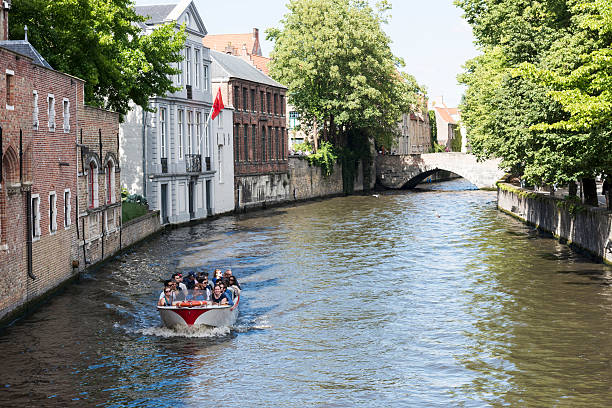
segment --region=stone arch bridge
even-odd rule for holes
[[[500,159],[478,162],[475,155],[452,152],[450,153],[434,153],[407,155],[380,155],[376,157],[376,179],[378,184],[390,189],[406,189],[413,188],[431,175],[441,170],[449,171],[465,178],[480,189],[495,189],[497,181],[503,177],[505,172],[499,169]]]

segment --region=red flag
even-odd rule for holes
[[[211,117],[214,120],[218,115],[223,108],[224,110],[224,106],[221,93],[221,89],[219,87],[213,106],[213,111]]]

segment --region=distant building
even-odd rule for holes
[[[269,74],[269,66],[270,58],[263,57],[259,39],[259,30],[254,27],[251,33],[237,34],[222,34],[208,35],[203,39],[203,44],[212,50],[239,57],[250,63],[267,75]]]
[[[181,89],[177,92],[150,98],[148,107],[154,111],[149,113],[137,105],[130,111],[120,129],[121,141],[120,160],[123,164],[122,183],[130,192],[145,195],[150,209],[159,210],[162,224],[177,223],[203,218],[214,213],[214,183],[216,164],[214,158],[216,147],[211,139],[212,125],[206,122],[212,108],[212,96],[209,77],[210,61],[209,49],[202,45],[202,40],[207,33],[199,13],[192,0],[184,0],[178,3],[162,5],[136,6],[134,11],[149,18],[141,25],[143,32],[148,33],[165,23],[175,23],[177,31],[181,24],[186,24],[187,38],[183,52],[184,60],[177,65],[181,72],[173,78],[174,85]]]
[[[461,146],[460,151],[465,152],[467,151],[467,142],[464,128],[460,127],[461,114],[458,108],[448,108],[444,102],[442,97],[439,97],[431,102],[431,108],[435,111],[437,134],[437,140],[439,144],[444,146],[449,150],[451,150],[453,142],[457,137],[461,137]]]
[[[401,133],[396,139],[395,145],[391,149],[391,154],[413,154],[428,153],[432,148],[431,143],[429,117],[427,113],[415,112],[402,114],[402,120],[399,125]]]
[[[225,105],[233,109],[234,185],[235,198],[234,202],[236,209],[278,201],[287,197],[289,193],[288,172],[288,154],[286,120],[286,88],[241,58],[211,50],[213,87],[221,89]]]

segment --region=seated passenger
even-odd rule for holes
[[[164,296],[165,294],[165,290],[168,286],[171,290],[173,290],[172,283],[175,281],[171,280],[168,280],[164,281],[164,287],[159,297],[160,301]],[[174,293],[173,296],[174,298]]]
[[[223,279],[224,280],[219,281],[219,285],[226,296],[231,307],[232,305],[233,307],[233,292],[228,289],[228,284],[227,280]]]
[[[223,277],[226,279],[228,279],[233,276],[231,269],[227,269],[224,273]],[[240,290],[241,288],[236,278],[235,283],[236,285]]]
[[[224,292],[222,290],[220,285],[215,285],[213,293],[211,299],[213,305],[228,305],[229,303],[228,299]]]
[[[195,286],[198,282],[195,277],[195,276],[194,272],[189,272],[184,282],[185,285],[188,290],[194,289]]]
[[[232,299],[234,299],[238,296],[239,296],[241,290],[239,286],[235,277],[230,275],[228,285],[228,289],[233,292],[233,296]]]
[[[172,287],[168,285],[164,287],[163,295],[164,296],[160,298],[158,302],[158,306],[172,306],[174,303],[174,299]]]
[[[205,285],[201,283],[199,283],[195,285],[193,292],[192,300],[206,301],[210,301],[211,297],[211,293]]]
[[[218,280],[222,278],[222,273],[221,269],[215,269],[213,276],[212,283],[213,281],[213,285],[216,285]]]
[[[213,290],[213,289],[212,285],[209,283],[208,279],[208,275],[205,273],[199,273],[197,277],[198,283],[204,284],[208,289],[211,294]]]

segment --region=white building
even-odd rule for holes
[[[213,127],[212,138],[216,151],[214,156],[217,158],[217,170],[214,180],[215,181],[214,188],[215,192],[214,197],[214,207],[215,213],[219,214],[234,211],[234,175],[233,118],[234,110],[231,108],[224,108],[213,122]]]
[[[148,33],[164,23],[175,23],[178,30],[181,24],[186,24],[187,39],[183,52],[184,60],[179,63],[180,74],[173,78],[174,84],[181,89],[174,93],[149,98],[149,107],[155,112],[147,112],[137,105],[130,111],[120,129],[122,184],[131,193],[141,194],[147,198],[150,209],[159,210],[162,223],[178,223],[205,217],[215,213],[215,184],[217,141],[213,141],[213,124],[205,124],[212,107],[212,97],[210,79],[210,50],[202,45],[202,40],[207,33],[201,18],[192,0],[183,0],[175,4],[136,6],[134,11],[149,18],[142,26],[143,32]]]

